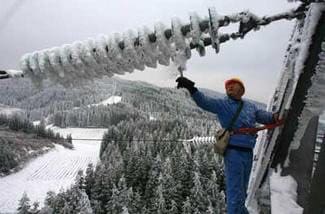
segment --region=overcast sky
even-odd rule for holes
[[[202,17],[208,16],[208,7],[215,7],[218,13],[222,15],[227,15],[248,9],[259,16],[270,15],[286,11],[297,6],[297,3],[289,3],[285,0],[148,0],[47,0],[13,0],[7,1],[1,0],[0,15],[0,69],[18,69],[19,59],[25,53],[70,43],[77,40],[82,40],[102,34],[112,35],[116,32],[122,33],[130,29],[136,30],[144,25],[152,29],[155,22],[162,22],[169,27],[172,17],[178,17],[185,23],[189,23],[189,12],[196,12]],[[289,37],[292,31],[294,22],[283,20],[264,27],[259,31],[250,33],[242,40],[229,41],[221,45],[220,54],[215,54],[211,47],[207,48],[207,53],[205,57],[199,57],[195,51],[192,52],[192,57],[188,62],[184,75],[195,81],[197,86],[212,89],[223,92],[225,79],[235,76],[241,78],[246,84],[246,97],[256,99],[263,102],[267,102],[272,94],[277,83]],[[141,80],[161,86],[174,87],[177,74],[176,67],[170,67],[160,66],[156,69],[147,69],[143,72],[136,71],[130,75],[123,76],[124,78]],[[223,32],[238,30],[232,27],[220,29]]]

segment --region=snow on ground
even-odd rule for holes
[[[295,180],[292,176],[281,176],[281,170],[278,170],[277,174],[273,171],[271,176],[270,177],[271,200],[272,201],[271,206],[272,213],[281,214],[302,214],[303,212],[303,208],[298,205],[296,201],[297,199],[297,184]]]
[[[8,106],[0,104],[0,114],[3,114],[9,116],[13,116],[15,114],[22,114],[24,111],[23,110],[19,108],[15,108]]]
[[[150,115],[149,118],[149,120],[154,121],[158,119]]]
[[[35,126],[40,124],[41,121],[37,120],[39,121],[33,121],[33,125]]]
[[[93,106],[106,105],[115,104],[121,102],[122,97],[118,96],[112,96],[107,99],[97,104],[88,105],[90,106],[88,107]]]
[[[73,140],[74,150],[70,150],[58,145],[51,151],[27,163],[23,169],[16,173],[0,178],[0,188],[1,192],[0,199],[0,213],[14,213],[18,204],[19,199],[21,198],[24,191],[27,193],[32,202],[39,201],[42,205],[47,192],[51,190],[57,192],[62,188],[68,188],[74,181],[77,173],[80,169],[85,170],[89,163],[97,163],[99,157],[100,141],[89,141]],[[52,130],[59,133],[64,136],[70,133],[72,134],[72,138],[81,139],[101,139],[106,129],[63,128],[52,127]]]

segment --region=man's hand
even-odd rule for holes
[[[273,113],[273,122],[276,123],[280,124],[284,123],[285,119],[285,113],[282,118],[279,117],[279,113],[277,112],[278,113]]]
[[[177,84],[177,88],[185,88],[192,94],[196,92],[197,90],[197,88],[193,86],[196,84],[192,81],[184,77],[178,77],[176,80]]]

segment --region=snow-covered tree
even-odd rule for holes
[[[183,204],[182,209],[182,214],[192,214],[192,209],[193,209],[191,205],[190,199],[191,198],[187,197]]]
[[[202,186],[200,179],[200,175],[199,172],[195,172],[194,175],[194,185],[192,189],[191,190],[191,196],[190,196],[192,207],[195,209],[193,210],[197,210],[201,212],[205,212],[208,206],[208,202],[207,195],[205,191]]]
[[[30,200],[26,192],[24,192],[21,199],[19,200],[18,209],[17,207],[18,214],[30,214],[30,210],[31,206],[30,204]]]

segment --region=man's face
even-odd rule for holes
[[[243,88],[242,87],[239,83],[235,82],[227,84],[226,89],[226,91],[227,95],[231,97],[236,99],[240,99],[242,96],[244,92]]]

